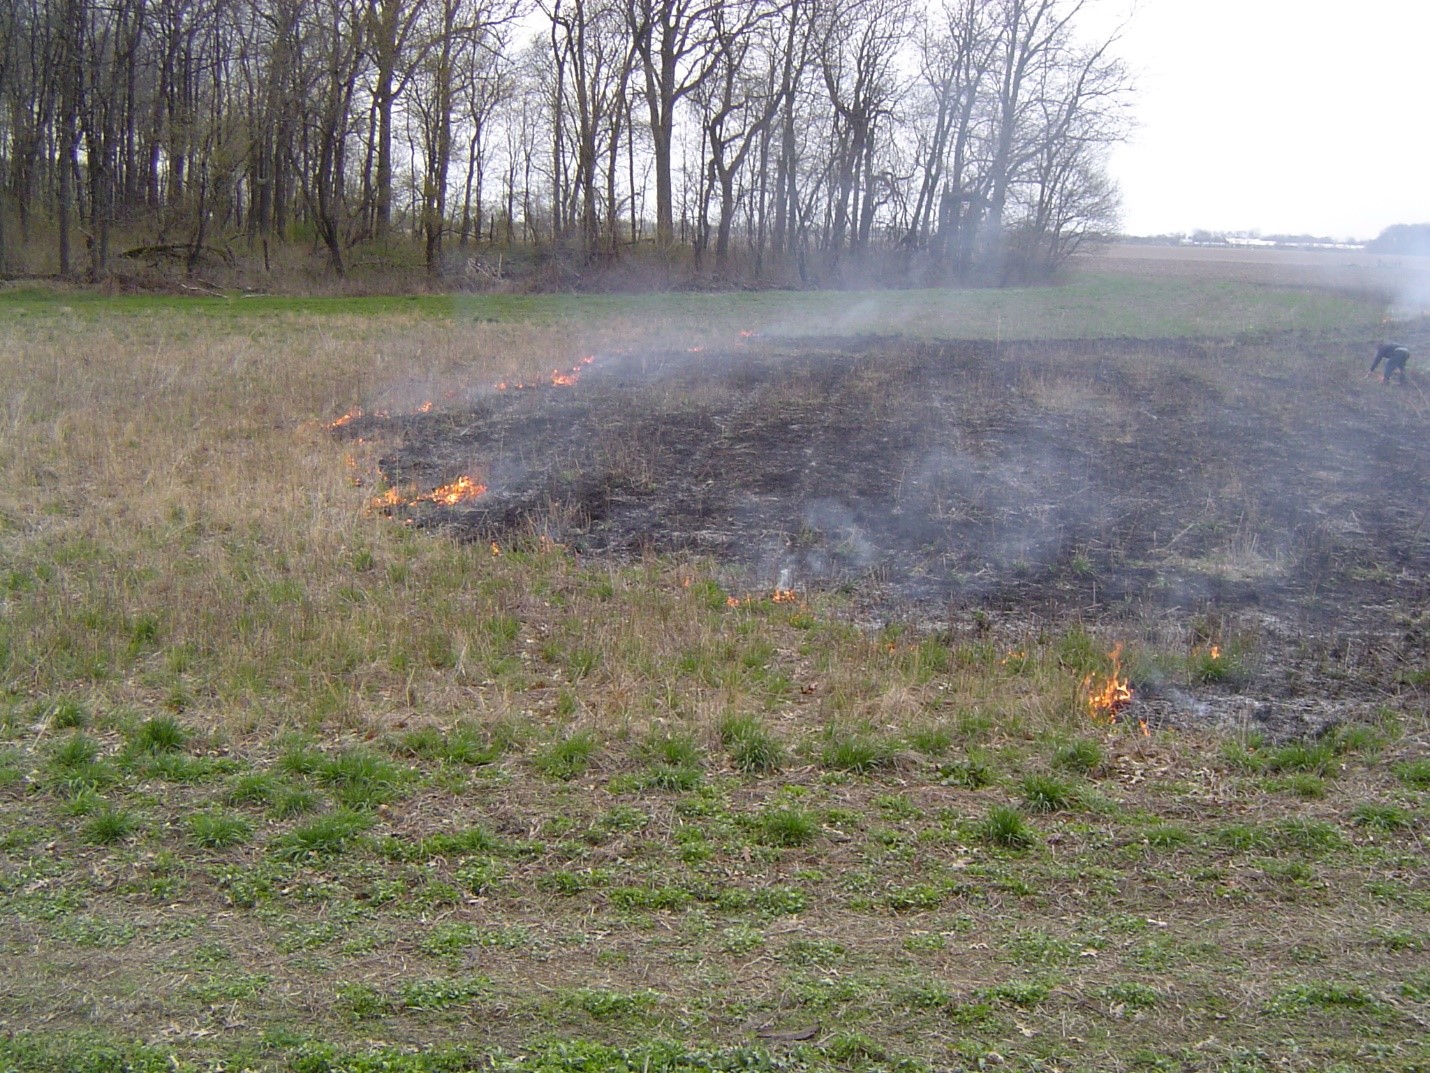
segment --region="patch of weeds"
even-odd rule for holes
[[[129,739],[129,746],[134,751],[151,754],[169,753],[182,751],[191,736],[189,729],[172,716],[161,715],[149,718],[139,725]]]
[[[50,726],[54,729],[81,729],[88,726],[90,721],[89,713],[82,703],[72,698],[58,698],[49,707],[47,715]]]
[[[845,1031],[835,1033],[820,1047],[824,1056],[834,1062],[848,1064],[863,1064],[884,1062],[888,1057],[888,1051],[867,1034],[857,1032]]]
[[[866,774],[890,762],[894,753],[888,743],[866,734],[844,732],[834,734],[824,745],[821,751],[821,760],[824,766],[831,770]]]
[[[298,862],[310,857],[336,856],[349,848],[374,822],[370,816],[348,810],[340,810],[321,817],[282,836],[273,843],[272,853],[276,860]]]
[[[270,772],[249,772],[240,775],[232,780],[224,794],[224,801],[231,805],[269,805],[276,799],[283,787],[282,782]]]
[[[621,886],[610,889],[607,896],[611,904],[619,909],[652,911],[663,910],[676,910],[686,907],[692,900],[692,894],[684,888],[672,886]]]
[[[344,807],[351,810],[369,809],[392,801],[414,777],[412,770],[398,765],[377,754],[365,749],[349,749],[325,759],[314,773],[323,782],[331,787],[335,796]]]
[[[1430,790],[1430,759],[1416,759],[1395,764],[1392,769],[1397,778],[1407,787],[1417,790]]]
[[[1313,800],[1323,798],[1326,792],[1326,780],[1318,775],[1306,773],[1293,773],[1283,777],[1267,780],[1267,788],[1274,791],[1284,791],[1306,800]]]
[[[1270,832],[1260,826],[1249,824],[1229,824],[1218,829],[1212,834],[1215,843],[1227,849],[1240,852],[1245,852],[1269,849],[1273,843],[1273,838]]]
[[[1080,947],[1070,941],[1052,935],[1044,931],[1034,929],[1014,933],[1003,945],[1012,961],[1021,965],[1041,965],[1066,964],[1074,960]]]
[[[474,895],[482,895],[490,892],[507,874],[507,868],[503,863],[489,858],[479,858],[462,862],[454,871],[453,877],[466,891]]]
[[[596,751],[596,741],[594,735],[588,731],[581,731],[549,744],[538,752],[531,761],[534,768],[545,777],[561,781],[568,781],[575,778],[587,769]]]
[[[704,782],[704,772],[697,767],[656,763],[646,768],[638,777],[637,781],[639,789],[651,789],[675,792],[690,792],[699,788]]]
[[[1205,648],[1198,647],[1191,652],[1187,660],[1188,679],[1194,684],[1211,684],[1234,685],[1245,682],[1247,674],[1241,653],[1231,648],[1224,649],[1210,645]]]
[[[472,766],[486,765],[494,762],[500,755],[500,748],[473,727],[459,725],[448,732],[430,726],[409,731],[398,739],[397,747],[400,753],[429,761]]]
[[[983,1001],[1026,1009],[1034,1008],[1046,1000],[1051,992],[1051,987],[1046,981],[1007,981],[1007,982],[977,991],[976,996]]]
[[[1395,931],[1383,929],[1373,929],[1370,935],[1371,940],[1377,945],[1392,952],[1419,952],[1425,949],[1427,940],[1419,934],[1409,932]]]
[[[1029,774],[1023,778],[1021,785],[1023,804],[1028,811],[1038,813],[1045,813],[1065,810],[1074,807],[1078,802],[1077,792],[1071,784],[1051,776],[1038,774]]]
[[[1008,806],[994,806],[983,821],[978,824],[975,830],[976,835],[984,841],[1000,847],[1015,850],[1027,849],[1037,842],[1036,833],[1029,825],[1021,812]]]
[[[92,815],[83,828],[83,835],[87,841],[97,844],[113,844],[127,840],[139,830],[139,819],[130,811],[123,808],[106,805]]]
[[[1385,833],[1408,829],[1413,825],[1413,816],[1406,810],[1393,805],[1371,802],[1365,802],[1356,806],[1352,813],[1352,821],[1358,826]]]
[[[945,785],[956,786],[968,789],[979,789],[992,785],[996,780],[996,775],[991,761],[987,754],[980,750],[971,750],[963,759],[938,767],[938,774],[941,782]]]
[[[826,967],[834,965],[846,959],[848,951],[844,946],[834,940],[814,939],[793,939],[778,953],[778,959],[786,964]]]
[[[667,765],[675,767],[698,767],[702,759],[701,749],[693,738],[684,734],[658,733],[652,732],[641,742],[637,752],[640,758],[649,763]]]
[[[764,933],[758,929],[747,925],[738,924],[724,929],[721,933],[720,948],[723,953],[737,956],[747,954],[764,946],[766,941]]]
[[[1314,854],[1327,852],[1345,847],[1347,843],[1345,838],[1337,827],[1329,822],[1308,817],[1294,817],[1278,822],[1274,828],[1274,836],[1278,850]]]
[[[1144,837],[1148,845],[1160,849],[1172,849],[1189,843],[1192,839],[1190,832],[1178,825],[1162,823],[1154,825],[1145,831]]]
[[[923,815],[923,811],[904,794],[900,793],[875,795],[873,803],[888,820],[895,821],[910,821],[918,819]]]
[[[602,868],[595,868],[578,871],[560,870],[541,875],[537,880],[537,888],[552,893],[570,896],[609,885],[614,877],[613,870]]]
[[[77,915],[60,919],[51,930],[54,937],[79,946],[95,948],[115,948],[127,945],[139,932],[138,926],[130,922],[109,920],[87,915]]]
[[[208,848],[221,848],[247,841],[252,832],[252,827],[248,820],[241,815],[220,810],[212,810],[190,814],[188,820],[190,836],[198,845]]]
[[[193,756],[178,752],[162,752],[155,754],[144,754],[146,760],[137,768],[145,777],[162,779],[172,782],[193,784],[207,781],[232,771],[237,766],[233,760],[202,756]]]
[[[536,946],[536,936],[530,928],[519,925],[511,926],[483,928],[477,935],[479,945],[487,949],[516,950],[530,948]]]
[[[1099,990],[1099,996],[1113,1009],[1123,1009],[1137,1011],[1152,1009],[1160,1003],[1162,996],[1155,988],[1136,982],[1123,982],[1109,985]]]
[[[1430,1001],[1430,971],[1422,970],[1415,973],[1409,978],[1401,983],[1397,990],[1400,996],[1416,1002],[1423,1002]]]
[[[323,804],[323,796],[316,791],[305,787],[280,787],[268,810],[271,816],[278,819],[288,819],[316,811]]]
[[[254,999],[263,994],[271,985],[271,976],[261,973],[224,972],[210,976],[191,985],[188,990],[191,996],[198,1001],[213,1005]]]
[[[1104,646],[1100,644],[1082,627],[1074,626],[1059,637],[1052,647],[1053,654],[1060,666],[1080,678],[1093,673],[1105,673],[1107,660]]]
[[[930,911],[941,907],[951,892],[947,886],[935,883],[919,883],[891,889],[884,894],[883,903],[894,912]]]
[[[809,810],[797,807],[785,808],[774,807],[763,810],[755,820],[755,826],[759,839],[766,844],[785,847],[794,847],[808,844],[814,840],[820,831],[817,817]]]
[[[753,906],[760,913],[768,916],[797,915],[804,912],[807,908],[808,900],[804,891],[794,887],[775,886],[758,889],[754,894]]]
[[[930,757],[944,756],[952,747],[954,740],[954,735],[947,727],[932,725],[914,729],[908,736],[908,745],[916,751]]]
[[[1054,768],[1086,775],[1100,767],[1103,761],[1103,750],[1097,742],[1090,739],[1079,739],[1062,745],[1054,751],[1051,762]]]
[[[398,990],[397,996],[402,1007],[408,1010],[429,1012],[438,1011],[465,1004],[479,998],[490,990],[490,980],[479,975],[453,978],[432,978],[410,981],[402,985]]]
[[[1367,989],[1359,985],[1343,984],[1327,981],[1318,981],[1296,984],[1277,992],[1266,1004],[1266,1013],[1278,1016],[1293,1015],[1315,1009],[1336,1009],[1377,1010],[1382,1005]]]
[[[916,933],[905,937],[902,943],[903,949],[911,953],[936,953],[946,949],[948,940],[944,934],[930,932],[928,933]]]
[[[434,924],[419,940],[418,947],[423,953],[431,957],[454,964],[460,962],[462,954],[478,942],[478,930],[474,925],[463,922],[449,922]]]
[[[97,760],[100,750],[100,742],[82,732],[78,731],[65,739],[48,754],[48,767],[54,772],[67,772],[86,767]]]
[[[281,754],[278,761],[279,769],[288,774],[310,777],[318,774],[328,762],[328,758],[320,751],[310,746],[296,742]]]
[[[21,785],[25,779],[25,775],[22,769],[22,758],[19,750],[7,749],[0,750],[0,790]]]
[[[783,765],[786,753],[784,746],[768,729],[758,717],[751,715],[728,715],[719,724],[719,737],[732,765],[740,772],[748,774],[766,774],[778,771]]]
[[[1267,769],[1276,772],[1306,772],[1324,777],[1337,769],[1336,750],[1333,743],[1326,741],[1312,742],[1291,742],[1267,753],[1265,759]]]
[[[634,992],[623,992],[601,988],[582,988],[567,993],[567,1000],[571,1005],[582,1010],[595,1019],[608,1020],[640,1016],[655,1008],[661,997],[658,993],[648,989]]]
[[[341,984],[336,991],[336,1006],[347,1016],[355,1020],[371,1020],[382,1016],[389,1012],[390,1004],[381,992],[369,985],[360,983]]]
[[[384,856],[392,860],[411,861],[429,861],[439,858],[455,858],[499,852],[505,848],[502,840],[483,827],[476,826],[453,832],[437,832],[414,841],[409,838],[393,836],[381,839],[376,849]]]
[[[1257,862],[1263,874],[1269,878],[1292,884],[1308,884],[1314,879],[1314,870],[1307,862],[1299,860],[1285,860],[1273,858]]]

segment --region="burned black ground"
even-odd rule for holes
[[[588,556],[693,555],[713,560],[732,589],[842,590],[857,615],[952,627],[972,613],[1153,621],[1255,616],[1323,661],[1352,646],[1382,686],[1424,661],[1430,574],[1430,448],[1423,391],[1364,380],[1360,340],[1288,333],[1245,341],[1131,340],[918,343],[885,338],[751,344],[716,350],[599,356],[574,386],[482,392],[459,410],[353,422],[343,434],[385,437],[384,476],[393,486],[421,493],[468,472],[481,476],[488,494],[455,508],[421,504],[396,509],[415,523],[496,542],[539,533]]]

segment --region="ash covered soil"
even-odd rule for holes
[[[469,474],[489,486],[484,496],[450,507],[418,502],[392,509],[414,522],[486,541],[545,535],[587,556],[692,555],[714,560],[731,589],[841,590],[863,621],[898,618],[943,626],[1000,615],[1174,623],[1255,622],[1283,639],[1283,664],[1316,665],[1316,689],[1381,694],[1425,667],[1430,635],[1430,405],[1414,371],[1407,386],[1363,378],[1373,349],[1366,339],[1288,333],[1249,341],[1129,340],[912,342],[898,339],[766,340],[701,350],[599,355],[574,385],[485,391],[454,411],[351,421],[338,434],[384,438],[383,474],[390,485],[420,493]],[[1338,683],[1326,670],[1338,660],[1355,670]]]

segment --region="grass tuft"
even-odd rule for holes
[[[1071,784],[1051,776],[1036,774],[1031,774],[1024,777],[1021,784],[1023,804],[1030,812],[1043,813],[1066,810],[1077,804],[1078,798],[1077,792]]]
[[[180,722],[172,716],[163,715],[152,717],[140,724],[130,740],[131,747],[139,752],[157,754],[179,752],[184,748],[191,735],[189,730]]]
[[[128,810],[111,806],[105,806],[90,817],[83,827],[83,834],[87,841],[98,844],[113,844],[127,840],[138,831],[139,823],[137,817]]]
[[[1019,810],[1006,806],[994,806],[976,829],[977,835],[983,840],[999,847],[1016,850],[1029,848],[1036,843],[1038,837]]]
[[[747,774],[766,774],[778,771],[784,763],[785,751],[783,746],[756,716],[728,716],[720,724],[719,732],[721,743],[725,748],[732,764],[737,770]]]
[[[536,771],[548,778],[563,781],[568,781],[575,778],[587,770],[596,751],[596,738],[588,731],[581,731],[551,743],[533,757],[532,764]]]

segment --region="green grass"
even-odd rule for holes
[[[366,513],[372,461],[394,445],[336,440],[322,425],[355,404],[410,413],[418,401],[641,344],[740,348],[737,329],[839,330],[1035,338],[1109,331],[1143,339],[1184,332],[1224,340],[1285,325],[1312,333],[1200,350],[1206,369],[1155,355],[1070,357],[1067,380],[970,386],[970,421],[998,421],[1002,392],[1045,392],[1062,420],[1087,403],[1086,384],[1126,383],[1125,423],[1159,411],[1162,377],[1188,375],[1207,393],[1236,391],[1246,376],[1287,377],[1317,400],[1344,395],[1335,354],[1380,325],[1378,307],[1297,290],[1117,277],[1015,292],[225,300],[0,291],[0,384],[6,391],[0,507],[0,917],[7,925],[3,1070],[303,1073],[860,1073],[966,1069],[1375,1071],[1430,1064],[1418,1027],[1426,992],[1425,713],[1413,688],[1381,682],[1361,666],[1237,632],[1229,612],[1201,634],[1171,610],[1093,609],[1073,619],[952,606],[943,624],[863,627],[868,609],[846,591],[801,592],[801,605],[725,602],[751,592],[695,557],[605,562],[528,537],[491,547]],[[1238,677],[1187,664],[1187,635],[1238,639],[1254,694],[1306,691],[1348,710],[1346,727],[1306,741],[1226,740],[1214,726],[1091,726],[1077,698],[1119,639],[1179,688],[1238,712]],[[1102,561],[1056,573],[1057,584],[1104,585]],[[815,383],[772,402],[796,411],[818,396]],[[1191,443],[1187,465],[1210,464],[1206,444]]]

